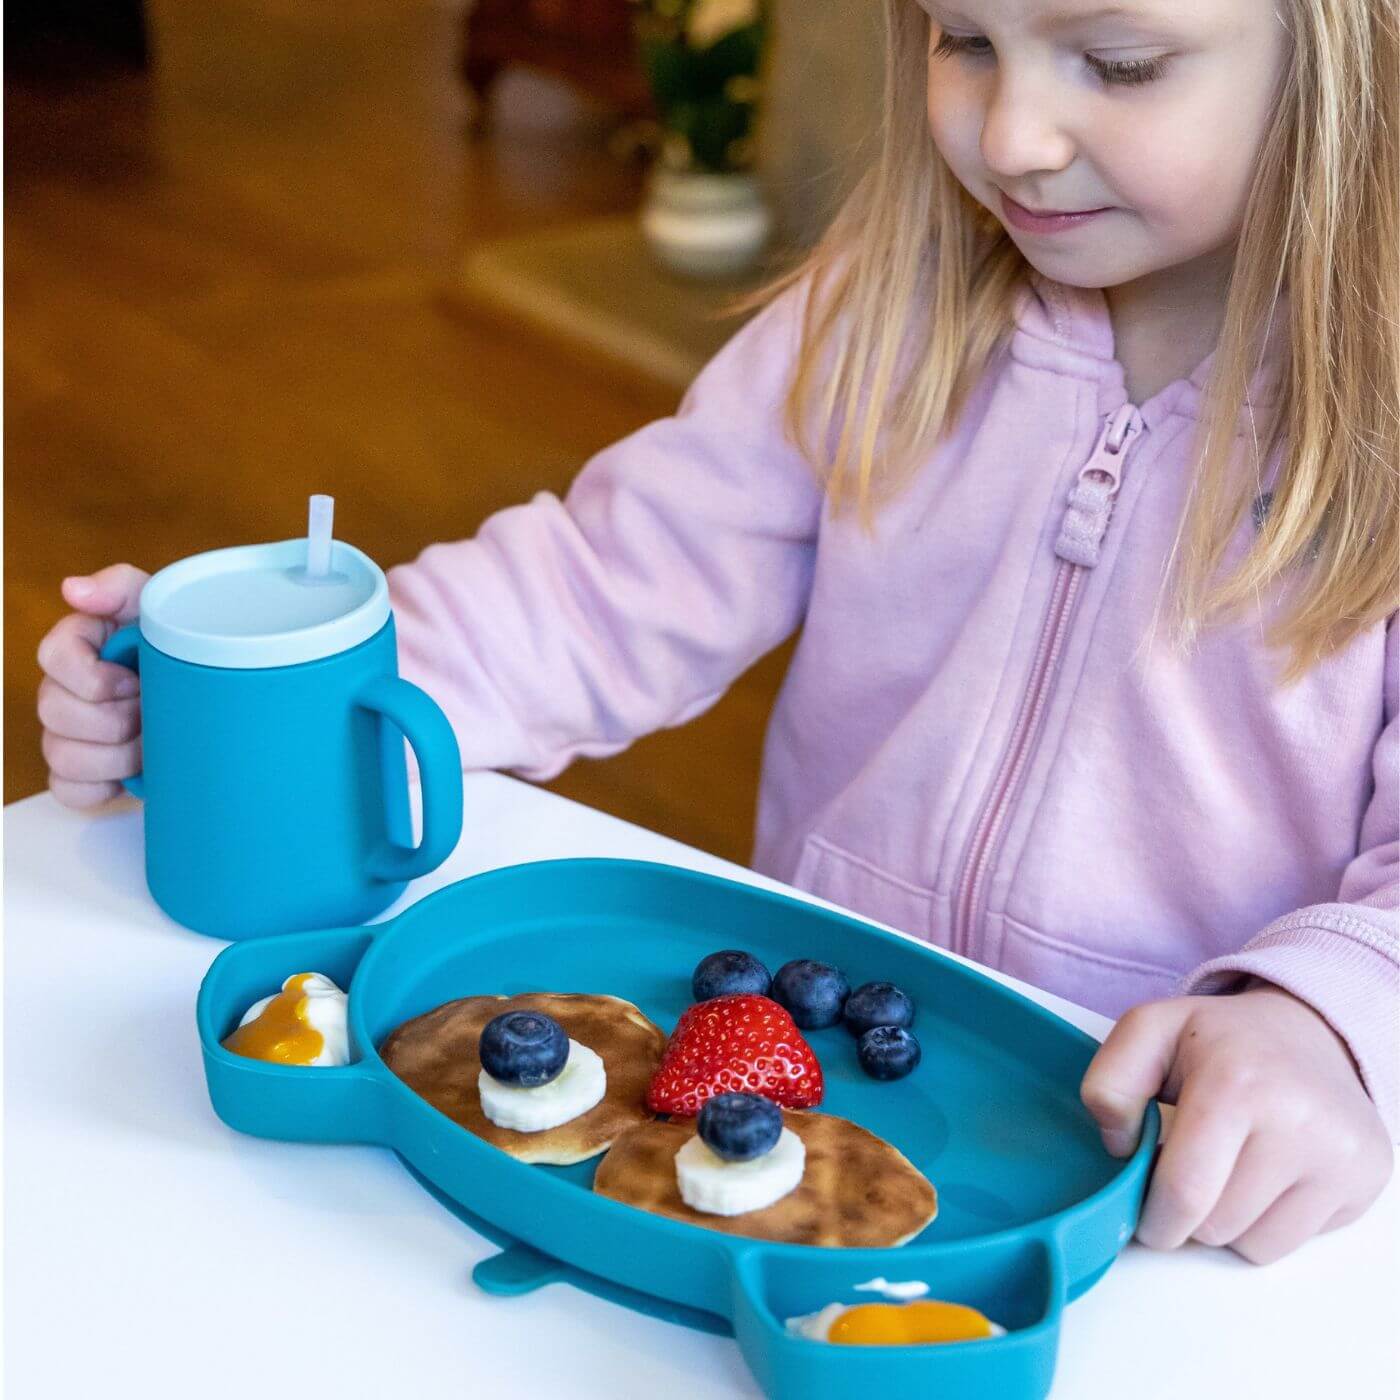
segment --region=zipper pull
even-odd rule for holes
[[[1068,562],[1092,568],[1098,562],[1101,543],[1108,525],[1115,497],[1120,487],[1122,466],[1127,447],[1143,426],[1139,410],[1129,402],[1109,415],[1088,459],[1080,471],[1067,499],[1068,503],[1055,546],[1056,555]]]

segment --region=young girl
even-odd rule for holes
[[[1397,628],[1397,45],[1387,0],[1130,0],[1106,10],[1083,0],[888,0],[888,79],[881,154],[818,248],[696,380],[678,411],[593,458],[563,501],[544,494],[389,574],[403,667],[452,717],[466,765],[543,777],[703,712],[754,659],[803,628],[767,737],[754,863],[759,869],[1121,1019],[1089,1069],[1082,1093],[1111,1153],[1131,1151],[1151,1095],[1178,1104],[1138,1230],[1145,1244],[1170,1249],[1192,1237],[1264,1263],[1363,1213],[1388,1178],[1397,1123],[1397,805],[1400,801]],[[53,792],[75,807],[104,799],[139,765],[134,677],[94,654],[114,624],[135,616],[142,573],[122,564],[63,584],[71,614],[44,639],[40,709]]]

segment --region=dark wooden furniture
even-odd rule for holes
[[[647,84],[635,55],[632,25],[636,7],[627,0],[475,0],[466,10],[461,71],[478,100],[478,123],[488,111],[491,87],[505,68],[516,63],[559,76],[627,119],[650,117],[654,110]]]

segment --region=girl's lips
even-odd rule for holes
[[[1028,232],[1047,233],[1078,226],[1104,212],[1108,212],[1108,207],[1078,211],[1047,213],[1037,213],[1017,203],[1003,192],[999,192],[1003,214],[1009,224]]]

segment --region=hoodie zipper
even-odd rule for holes
[[[1129,447],[1144,425],[1138,409],[1129,402],[1107,416],[1089,458],[1081,468],[1069,496],[1055,547],[1058,562],[1047,615],[1039,638],[1026,691],[1010,739],[977,822],[960,877],[953,906],[952,950],[971,957],[971,942],[985,888],[1011,808],[1039,738],[1049,694],[1056,678],[1085,573],[1097,564]]]

